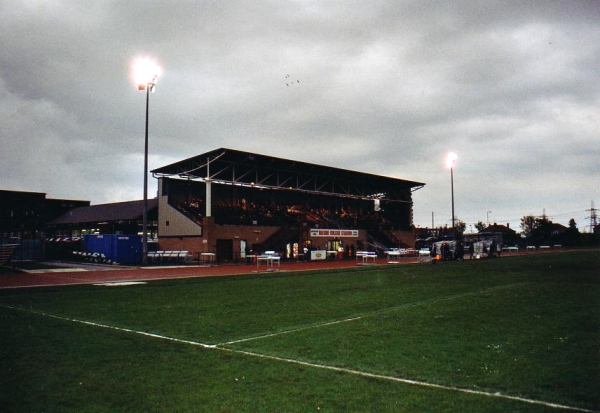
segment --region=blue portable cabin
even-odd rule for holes
[[[104,234],[100,235],[83,235],[83,248],[85,253],[92,254],[101,254],[108,260],[121,264],[127,264],[140,263],[142,260],[142,237],[138,235],[110,234]]]

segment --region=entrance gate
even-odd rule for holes
[[[225,262],[233,260],[233,239],[217,239],[216,241],[217,253],[217,257],[218,261],[225,261]]]

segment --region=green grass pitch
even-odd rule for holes
[[[159,281],[122,287],[84,286],[56,287],[0,291],[0,407],[7,412],[531,412],[600,411],[600,255],[598,251],[545,254],[452,263],[361,267],[341,270],[297,272]]]

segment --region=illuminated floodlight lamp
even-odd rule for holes
[[[137,84],[139,90],[144,90],[148,88],[150,92],[153,92],[158,78],[162,73],[160,66],[155,62],[147,58],[140,58],[135,62],[133,71],[135,83]]]
[[[449,152],[446,159],[446,167],[449,168],[453,168],[454,165],[458,157],[457,157],[456,153],[452,152]]]

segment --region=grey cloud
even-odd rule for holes
[[[600,61],[600,9],[595,1],[472,2],[374,1],[197,2],[93,1],[24,2],[7,0],[0,7],[0,106],[2,150],[0,170],[11,189],[43,191],[55,196],[89,199],[96,203],[140,198],[145,94],[137,90],[131,79],[131,63],[139,55],[157,59],[165,70],[150,101],[150,168],[223,146],[425,182],[428,186],[415,192],[415,223],[428,226],[433,211],[441,222],[450,220],[448,172],[443,165],[444,154],[451,149],[459,154],[456,175],[458,216],[466,220],[484,219],[486,210],[495,210],[494,216],[513,219],[541,209],[584,212],[592,199],[600,199],[596,183],[600,177],[597,110],[600,94],[596,71]]]

